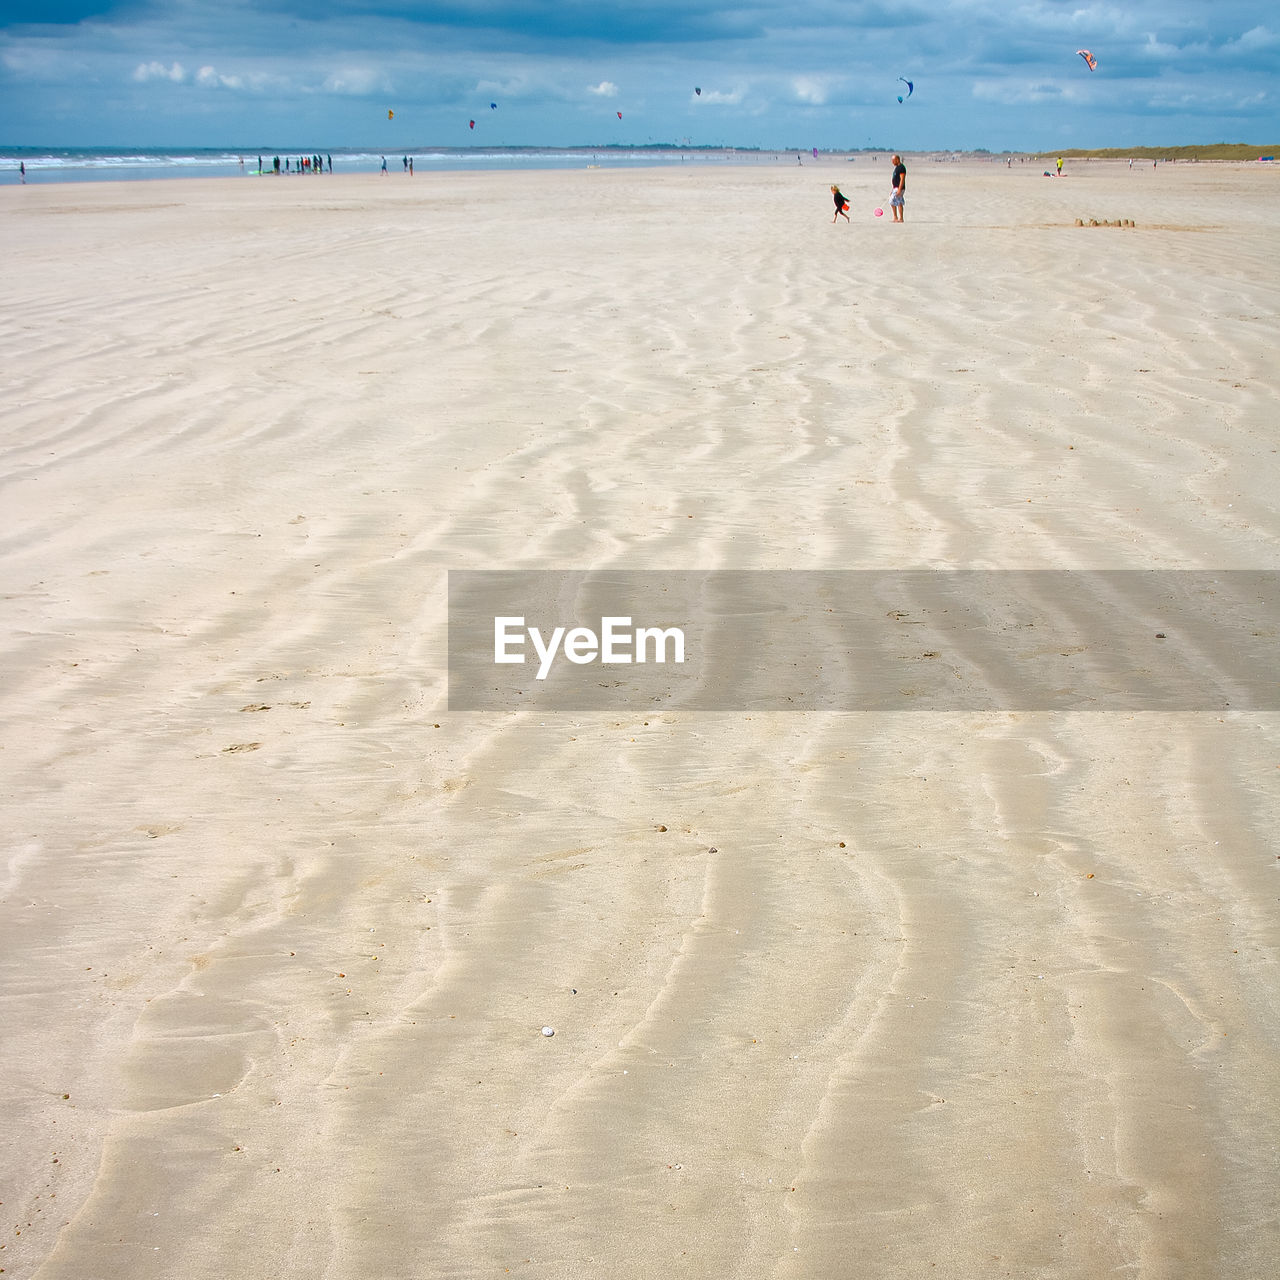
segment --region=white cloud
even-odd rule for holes
[[[200,68],[196,76],[196,82],[205,87],[239,89],[243,87],[243,82],[240,77],[233,75],[221,75],[211,66],[206,65]]]
[[[792,89],[796,99],[809,105],[823,105],[827,101],[828,91],[828,84],[823,79],[807,76],[801,76],[794,79],[792,83]]]
[[[972,96],[978,100],[1012,106],[1033,103],[1060,102],[1078,100],[1080,96],[1075,89],[1050,82],[1009,78],[1000,80],[978,80],[972,87]]]
[[[1117,37],[1132,29],[1135,16],[1132,5],[1123,7],[1110,4],[1095,4],[1069,9],[1059,4],[1037,0],[1036,2],[1018,7],[1006,17],[998,7],[991,11],[991,20],[997,24],[1011,19],[1015,30],[1057,32],[1101,42],[1103,37]]]
[[[346,67],[327,76],[323,84],[324,91],[347,96],[365,96],[379,93],[388,94],[393,91],[387,76],[376,68],[364,67]]]
[[[1175,45],[1161,41],[1155,33],[1147,32],[1146,41],[1137,51],[1138,56],[1160,61],[1170,61],[1177,58],[1183,54],[1184,50]]]
[[[603,81],[595,86],[589,86],[587,91],[592,94],[597,96],[611,98],[617,96],[619,91],[617,86],[611,82],[607,81]]]
[[[1236,52],[1249,52],[1268,49],[1280,45],[1280,35],[1264,26],[1259,25],[1247,31],[1237,39],[1228,42],[1223,46],[1225,51]]]
[[[181,64],[175,61],[171,66],[166,68],[163,64],[157,61],[152,61],[147,63],[139,64],[133,73],[133,81],[144,82],[155,79],[167,79],[176,83],[183,82],[187,74]]]
[[[715,104],[730,105],[738,105],[744,100],[745,91],[739,88],[729,92],[704,89],[700,97],[701,101]]]

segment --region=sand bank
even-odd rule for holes
[[[1280,174],[1252,166],[1072,164],[1061,181],[1024,166],[911,163],[907,225],[878,220],[888,168],[861,162],[667,171],[159,182],[0,189],[6,268],[0,311],[5,857],[0,926],[2,1217],[5,1273],[54,1280],[112,1277],[778,1276],[1247,1276],[1268,1272],[1277,1251],[1277,718],[1246,707],[1209,714],[785,714],[451,715],[446,704],[446,572],[452,568],[1278,568]],[[851,197],[853,224],[830,225],[830,183]]]

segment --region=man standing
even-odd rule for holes
[[[892,158],[894,165],[891,182],[892,188],[890,204],[892,209],[894,222],[905,222],[905,202],[906,168],[899,155],[895,154]]]

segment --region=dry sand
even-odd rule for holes
[[[1,191],[3,796],[0,1262],[7,1279],[572,1277],[1261,1277],[1278,1253],[1278,715],[1251,709],[1189,714],[449,714],[446,699],[446,572],[451,568],[1280,568],[1280,172],[1255,166],[1071,163],[1060,181],[1029,165],[911,163],[907,226],[876,220],[888,166],[864,163],[12,187]],[[832,181],[852,200],[853,225],[829,223]],[[1074,227],[1075,219],[1133,219],[1136,229]]]

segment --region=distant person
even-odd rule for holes
[[[407,155],[403,159],[403,169],[407,174],[409,167],[409,161]]]
[[[409,157],[408,162],[408,171],[410,176],[413,176],[414,172],[414,164],[413,157]]]
[[[906,168],[899,155],[895,154],[892,158],[894,165],[891,178],[891,196],[890,203],[895,223],[905,221],[905,202]]]
[[[381,174],[387,174],[388,172],[387,162],[384,155],[381,159]]]
[[[327,154],[328,168],[328,172],[332,175],[333,170],[331,154]]]
[[[1063,163],[1063,157],[1058,157],[1056,163],[1057,175],[1062,177]]]
[[[843,195],[837,186],[832,185],[830,189],[833,196],[835,207],[835,212],[832,220],[834,224],[839,216],[844,216],[846,221],[850,220],[847,213],[849,205],[847,200]]]
[[[26,179],[25,161],[20,161],[20,169],[21,183],[25,185]]]

